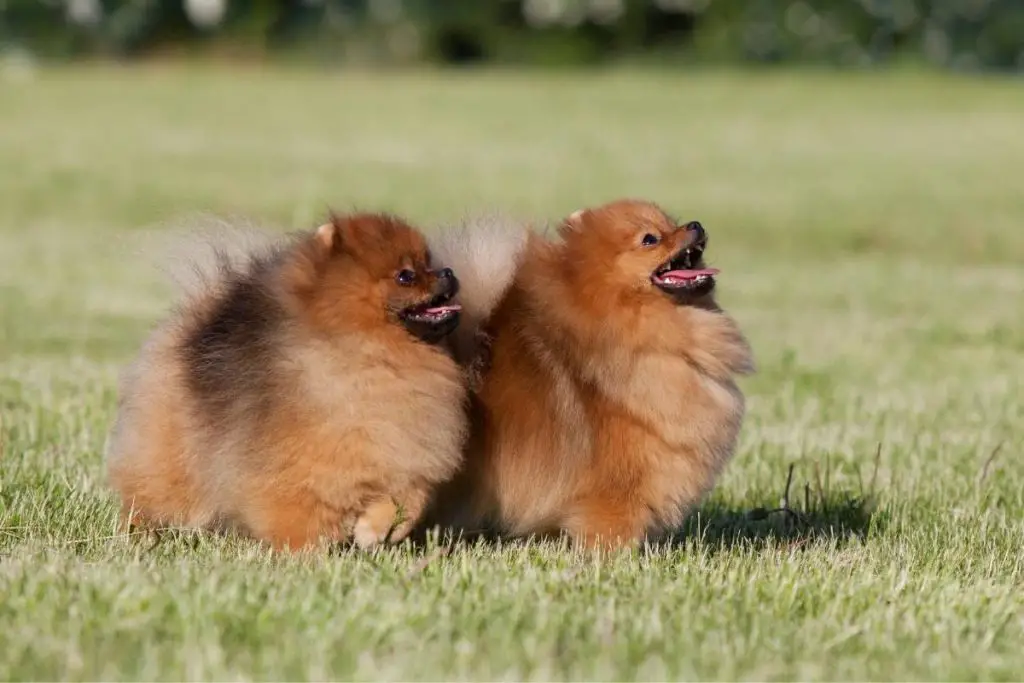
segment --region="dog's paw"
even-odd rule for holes
[[[376,526],[369,516],[365,516],[358,519],[353,530],[353,539],[356,545],[362,549],[370,549],[384,542],[387,538],[390,531],[390,525],[382,527]]]

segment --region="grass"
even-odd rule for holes
[[[457,73],[353,74],[153,67],[42,70],[31,79],[0,82],[0,679],[12,679],[768,679],[1014,680],[1024,671],[1024,294],[1023,91],[1012,81],[906,74],[608,72],[591,74]],[[495,205],[528,217],[552,218],[620,194],[649,196],[709,227],[713,260],[723,269],[722,297],[751,337],[761,372],[745,383],[750,406],[740,449],[712,496],[671,546],[632,555],[593,557],[538,543],[284,557],[238,539],[183,532],[154,545],[115,534],[115,505],[104,484],[101,452],[114,413],[116,374],[170,303],[171,291],[145,258],[163,228],[194,211],[243,214],[287,228],[311,226],[329,207],[387,207],[428,224]],[[777,512],[791,465],[790,513]]]

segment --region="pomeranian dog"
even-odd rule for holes
[[[298,549],[321,542],[353,541],[362,548],[404,538],[420,517],[435,487],[452,477],[460,465],[467,430],[462,369],[438,343],[459,325],[460,307],[452,302],[459,284],[451,269],[433,269],[422,234],[396,216],[378,214],[338,215],[316,230],[248,255],[239,265],[218,249],[215,268],[169,320],[156,329],[122,380],[118,414],[107,453],[109,479],[122,504],[122,519],[130,527],[182,526],[238,530],[278,548]]]
[[[744,414],[744,399],[735,378],[753,371],[752,352],[734,320],[719,308],[713,296],[718,271],[704,266],[708,234],[698,222],[679,223],[651,202],[622,200],[573,213],[559,226],[560,240],[552,240],[500,221],[482,220],[440,232],[430,246],[438,261],[456,269],[462,280],[463,325],[453,340],[460,362],[473,369],[470,434],[463,470],[440,494],[426,523],[468,532],[492,531],[515,536],[567,533],[584,546],[628,546],[659,538],[674,529],[709,490],[734,450]]]

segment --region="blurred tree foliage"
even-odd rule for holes
[[[0,49],[23,49],[47,58],[92,55],[125,57],[168,52],[214,52],[305,55],[321,59],[372,62],[430,61],[444,63],[491,62],[563,65],[622,60],[668,63],[745,61],[765,63],[803,62],[858,66],[906,58],[962,69],[1024,69],[1024,0],[0,0]]]

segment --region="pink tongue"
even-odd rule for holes
[[[688,270],[675,270],[662,273],[658,275],[659,279],[666,282],[677,282],[691,280],[695,279],[701,276],[715,276],[720,270],[711,268],[710,269]]]
[[[457,304],[448,305],[430,308],[425,309],[425,313],[432,314],[440,314],[450,312],[461,311],[461,306]]]

